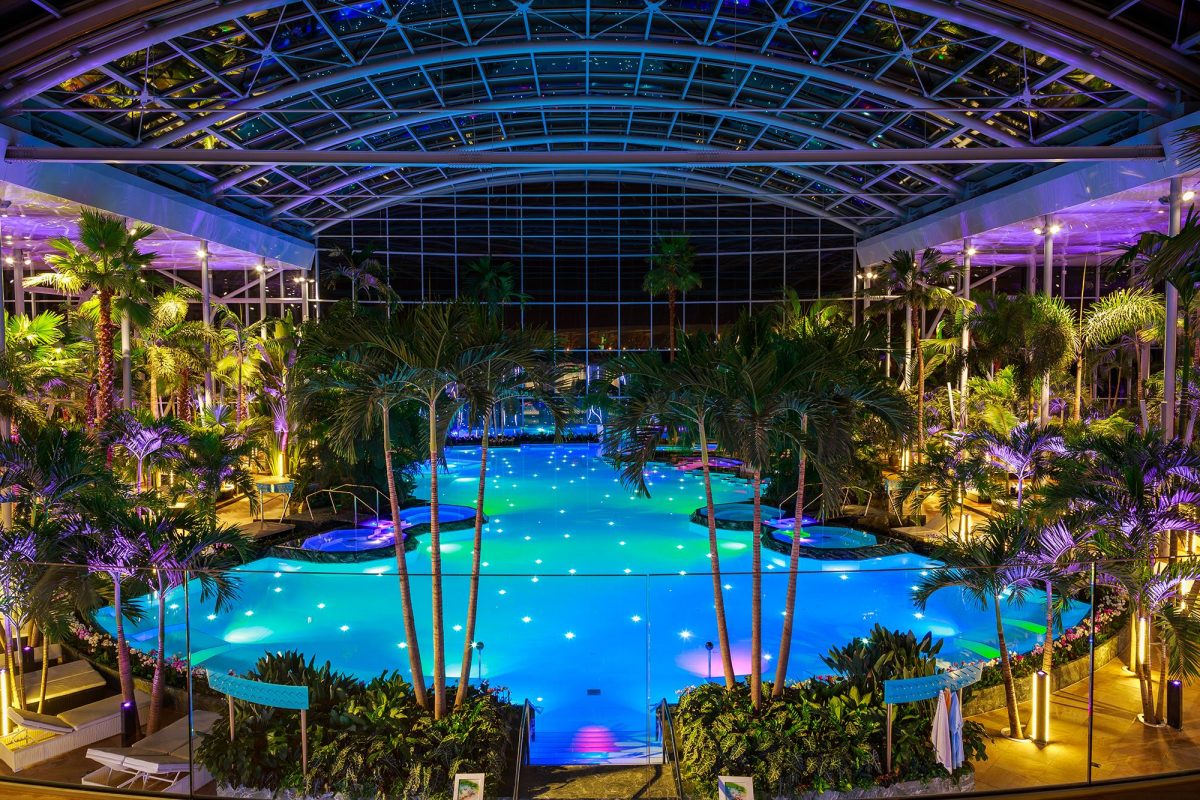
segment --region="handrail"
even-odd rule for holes
[[[675,732],[669,704],[664,697],[659,703],[656,709],[657,732],[663,741],[662,758],[664,764],[668,763],[669,756],[676,792],[676,797],[680,800],[684,800],[684,794],[679,762],[679,747]]]
[[[536,711],[535,707],[526,699],[523,704],[519,731],[512,790],[512,800],[520,800],[520,786],[522,767],[528,764],[530,759],[528,743],[536,739],[534,719]]]
[[[370,511],[371,507],[367,502],[350,491],[338,488],[325,488],[313,492],[305,496],[304,501],[304,505],[307,509],[311,519],[316,519],[311,506],[310,498],[317,495],[324,494],[328,495],[334,514],[338,513],[337,506],[333,499],[335,494],[343,494],[352,497],[352,509],[354,516],[354,525],[358,526],[358,505],[361,503],[366,511]],[[379,517],[377,508],[375,511],[375,518]]]
[[[374,493],[374,510],[377,518],[379,516],[381,508],[381,503],[384,505],[390,505],[390,501],[387,495],[374,485],[364,484],[356,484],[346,483],[332,488],[339,491],[348,491],[354,489],[367,489]]]

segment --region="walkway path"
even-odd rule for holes
[[[1135,717],[1141,711],[1137,678],[1125,670],[1118,658],[1096,669],[1092,781],[1098,781],[1200,769],[1200,686],[1186,687],[1183,730],[1145,727]],[[994,738],[988,745],[989,760],[977,765],[976,786],[978,790],[1001,790],[1084,782],[1087,777],[1087,716],[1089,683],[1085,680],[1066,687],[1052,697],[1049,744],[1040,747],[1030,742],[1017,742],[999,736],[999,730],[1007,725],[1007,715],[1003,709],[974,717]],[[1029,720],[1029,703],[1021,704],[1022,722]]]

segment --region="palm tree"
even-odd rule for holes
[[[216,520],[219,495],[225,485],[231,485],[236,493],[244,494],[249,500],[252,512],[257,512],[258,496],[254,479],[246,465],[254,449],[253,443],[243,433],[218,426],[195,425],[184,423],[182,428],[187,440],[177,450],[176,467],[200,512],[212,521]]]
[[[222,305],[216,309],[215,321],[216,331],[221,340],[220,351],[223,355],[215,366],[219,374],[225,376],[225,380],[232,383],[235,393],[235,418],[238,423],[246,422],[249,417],[247,382],[257,375],[257,357],[259,353],[259,340],[252,333],[253,327],[243,324],[239,316]]]
[[[702,286],[702,279],[694,270],[695,252],[688,235],[661,236],[656,243],[656,251],[649,259],[651,268],[644,277],[642,289],[652,297],[666,295],[668,307],[668,357],[672,358],[676,347],[676,305],[678,297]]]
[[[1194,533],[1200,530],[1200,524],[1187,509],[1200,501],[1200,456],[1179,441],[1163,442],[1159,433],[1130,431],[1121,437],[1090,437],[1072,450],[1064,461],[1063,472],[1051,493],[1052,499],[1071,504],[1092,532],[1092,538],[1103,559],[1097,566],[1099,580],[1117,587],[1127,598],[1132,608],[1132,666],[1139,679],[1144,721],[1153,725],[1159,717],[1155,707],[1150,655],[1155,632],[1162,633],[1155,619],[1164,606],[1177,599],[1182,581],[1200,578],[1200,566],[1195,559],[1180,559],[1161,564],[1172,532]]]
[[[905,351],[904,388],[913,388],[914,379],[917,396],[917,432],[916,447],[918,454],[924,450],[925,434],[924,406],[925,366],[924,352],[920,344],[923,334],[921,326],[922,311],[952,311],[966,306],[971,302],[957,296],[952,288],[956,279],[957,266],[953,259],[945,257],[935,249],[929,247],[919,255],[914,251],[895,251],[884,265],[885,277],[882,287],[889,297],[879,308],[899,310],[905,317]],[[915,376],[913,370],[913,357],[914,343],[915,347]]]
[[[206,349],[220,344],[215,331],[201,321],[188,319],[189,305],[199,299],[198,293],[188,287],[169,289],[158,294],[150,304],[150,320],[138,330],[146,374],[150,412],[156,419],[162,416],[159,391],[160,385],[170,394],[174,394],[174,414],[182,420],[190,420],[190,394],[194,377],[202,373],[207,364]]]
[[[505,402],[526,397],[537,399],[550,410],[554,422],[555,436],[559,436],[570,415],[570,408],[555,391],[564,371],[554,364],[554,340],[544,331],[533,328],[514,331],[504,329],[490,308],[480,308],[473,314],[468,332],[468,347],[505,354],[503,359],[483,359],[473,368],[467,369],[458,385],[471,419],[481,427],[480,465],[474,519],[472,561],[460,674],[455,699],[455,708],[466,702],[472,658],[474,653],[483,537],[484,505],[491,426],[494,418]]]
[[[369,293],[374,292],[386,299],[392,297],[394,293],[389,285],[383,280],[384,272],[383,266],[375,256],[373,248],[368,247],[355,251],[338,245],[330,250],[331,262],[326,281],[328,288],[333,288],[339,279],[346,279],[350,281],[350,296],[352,308],[357,309],[359,302],[358,297],[360,288]]]
[[[507,261],[495,263],[491,257],[484,256],[469,263],[466,267],[466,282],[470,295],[483,305],[493,315],[497,314],[503,306],[510,302],[525,303],[530,297],[517,289],[517,280],[513,273],[514,268],[512,263]]]
[[[1042,574],[1042,588],[1045,594],[1045,629],[1043,637],[1042,670],[1050,675],[1053,667],[1053,657],[1054,625],[1064,604],[1055,600],[1068,597],[1079,585],[1083,570],[1080,560],[1080,555],[1089,542],[1091,533],[1085,526],[1069,525],[1061,519],[1036,529],[1032,559]]]
[[[1165,305],[1162,295],[1140,288],[1125,288],[1112,292],[1094,303],[1087,313],[1082,327],[1084,343],[1091,348],[1119,341],[1121,347],[1132,352],[1137,366],[1136,397],[1143,431],[1149,429],[1150,421],[1145,397],[1147,381],[1150,373],[1150,348],[1152,343],[1161,337],[1165,318]]]
[[[1074,315],[1060,298],[1024,294],[1011,297],[999,297],[985,304],[971,316],[973,352],[979,360],[1013,367],[1013,380],[1020,394],[1026,401],[1026,418],[1030,421],[1034,420],[1035,389],[1039,381],[1046,383],[1052,374],[1066,367],[1075,351],[1076,323]],[[1042,408],[1042,425],[1048,422],[1048,408]]]
[[[272,474],[283,476],[293,474],[292,453],[290,447],[293,432],[298,428],[298,421],[291,402],[296,392],[297,374],[295,368],[299,353],[298,333],[289,317],[277,321],[269,335],[265,335],[257,343],[257,377],[260,389],[258,401],[263,407],[273,435],[271,442],[274,459]]]
[[[848,327],[817,309],[807,316],[791,319],[780,345],[780,370],[793,377],[789,391],[793,405],[791,422],[787,430],[788,440],[797,457],[797,478],[785,608],[772,695],[775,699],[783,695],[791,649],[801,545],[807,466],[811,460],[821,481],[825,508],[834,509],[855,444],[854,437],[868,417],[878,421],[885,433],[898,436],[909,420],[909,406],[879,369],[874,357],[879,344],[868,329]]]
[[[138,244],[155,231],[153,227],[141,224],[129,229],[123,219],[86,208],[81,211],[78,234],[79,245],[64,237],[52,239],[49,244],[57,252],[46,256],[45,260],[55,271],[35,275],[24,280],[27,286],[49,285],[73,296],[89,288],[98,291],[98,320],[95,343],[98,375],[95,413],[90,423],[102,429],[107,425],[112,409],[114,377],[113,352],[114,325],[112,317],[113,297],[141,291],[139,280],[142,269],[153,263],[157,254],[140,252]]]
[[[1039,574],[1028,564],[1027,554],[1035,537],[1023,512],[1012,512],[1001,517],[990,519],[965,541],[948,540],[936,550],[934,557],[946,566],[930,570],[921,577],[914,592],[914,602],[919,609],[924,611],[932,594],[945,589],[957,589],[961,597],[987,612],[990,607],[994,614],[1001,672],[1004,685],[1010,737],[1018,739],[1024,738],[1018,710],[1009,651],[1005,638],[1001,602],[1022,603],[1031,578]]]
[[[152,734],[160,728],[166,676],[166,596],[172,590],[186,585],[189,578],[195,579],[201,590],[200,601],[213,600],[218,614],[237,598],[238,582],[230,571],[245,561],[250,542],[236,527],[224,525],[190,509],[163,507],[142,510],[136,534],[127,539],[142,551],[135,556],[146,565],[148,577],[157,606],[157,640],[147,732]]]
[[[380,359],[395,366],[397,383],[403,386],[409,400],[423,409],[426,418],[429,465],[431,605],[435,720],[446,715],[445,652],[438,471],[447,428],[463,402],[454,393],[459,383],[490,360],[515,367],[506,347],[482,347],[469,345],[470,308],[462,303],[413,306],[383,322],[373,321],[352,325],[347,340],[357,343],[369,357]]]
[[[136,494],[141,494],[144,488],[145,469],[148,465],[152,469],[175,455],[177,448],[187,442],[187,437],[179,431],[176,422],[170,419],[156,419],[148,412],[127,411],[115,417],[113,425],[112,443],[126,451],[136,463],[134,489]]]
[[[620,384],[621,399],[609,409],[604,426],[603,449],[607,459],[620,470],[623,483],[644,497],[651,495],[645,479],[646,466],[655,458],[656,446],[667,436],[685,431],[699,449],[705,503],[717,644],[727,690],[731,690],[736,682],[725,610],[712,483],[710,444],[715,400],[722,395],[723,374],[714,368],[720,360],[720,344],[710,334],[681,332],[675,360],[666,364],[656,352],[624,354],[607,366],[610,383]]]
[[[306,407],[326,397],[332,410],[331,435],[334,450],[352,462],[357,457],[355,443],[373,436],[377,428],[382,431],[382,444],[396,564],[400,590],[402,622],[415,699],[422,708],[429,707],[406,560],[405,538],[399,514],[400,506],[393,456],[392,418],[395,411],[412,400],[411,388],[401,368],[387,365],[387,359],[362,357],[362,353],[352,350],[325,365],[324,373],[306,385],[300,396],[301,404]],[[351,331],[349,341],[353,341],[355,331]]]
[[[1037,485],[1052,473],[1056,457],[1064,452],[1064,440],[1059,432],[1032,422],[1026,422],[1015,426],[1006,436],[990,431],[981,431],[973,437],[980,444],[991,465],[1001,471],[1007,489],[1010,475],[1016,475],[1017,487],[1016,507],[1021,508],[1025,498],[1025,489],[1028,484]]]
[[[56,312],[46,311],[33,316],[19,315],[6,315],[4,352],[0,355],[0,415],[7,416],[15,425],[40,424],[55,414],[85,382],[80,376],[82,343],[65,342],[64,316]]]
[[[780,358],[783,351],[774,332],[773,321],[765,315],[743,317],[725,339],[727,344],[721,350],[722,359],[715,367],[723,374],[720,383],[721,394],[714,399],[714,425],[718,439],[740,458],[752,477],[753,503],[751,622],[751,699],[754,709],[760,708],[762,696],[762,473],[770,468],[776,445],[806,409],[798,405],[792,392],[793,376],[789,370],[781,367]]]
[[[990,476],[985,463],[968,437],[956,433],[946,435],[945,440],[929,442],[921,460],[906,471],[901,482],[900,495],[904,500],[904,508],[918,512],[930,498],[934,498],[944,521],[946,538],[950,537],[951,522],[957,513],[958,524],[957,537],[961,540],[968,535],[965,507],[967,492],[972,489],[986,492],[991,486]]]

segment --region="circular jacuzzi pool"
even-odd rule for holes
[[[753,526],[753,518],[754,510],[752,502],[732,502],[714,504],[714,516],[717,528],[725,530],[751,530]],[[786,520],[790,521],[793,517],[791,512],[774,506],[763,504],[760,509],[764,526],[777,525]],[[707,508],[703,506],[694,511],[691,518],[694,523],[707,526]],[[816,522],[806,517],[805,523]]]
[[[394,534],[391,522],[387,520],[376,520],[358,527],[333,529],[307,538],[300,544],[300,549],[328,553],[353,553],[394,548]],[[473,523],[475,509],[468,506],[440,504],[438,518],[441,525],[457,529]],[[404,532],[418,526],[427,529],[432,518],[430,506],[424,505],[401,509],[399,513],[401,528]]]
[[[825,549],[846,549],[872,547],[878,544],[877,537],[870,533],[853,528],[819,525],[804,525],[800,543],[806,547]],[[792,530],[787,528],[773,530],[774,535],[790,542]]]

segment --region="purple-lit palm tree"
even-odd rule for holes
[[[986,430],[975,434],[975,438],[981,443],[985,454],[992,465],[1003,472],[1006,488],[1010,475],[1015,475],[1017,482],[1017,508],[1023,507],[1026,487],[1031,484],[1035,487],[1051,473],[1058,456],[1062,454],[1064,446],[1061,434],[1050,428],[1041,426],[1034,422],[1026,422],[1016,426],[1005,436]]]
[[[200,586],[200,601],[213,600],[217,614],[226,608],[237,598],[238,582],[230,570],[244,562],[250,541],[234,527],[221,524],[191,509],[160,507],[143,513],[144,526],[128,541],[146,550],[137,554],[137,558],[148,566],[148,577],[157,607],[157,640],[147,732],[152,734],[160,728],[166,676],[166,596],[174,589],[185,586],[190,578]]]
[[[1056,596],[1062,600],[1078,589],[1084,571],[1080,561],[1089,543],[1092,534],[1085,526],[1069,525],[1060,520],[1035,530],[1032,559],[1037,564],[1041,576],[1040,587],[1045,593],[1045,631],[1043,637],[1042,670],[1049,674],[1053,667],[1054,626],[1062,603],[1055,600]]]
[[[147,467],[153,468],[176,455],[179,447],[186,443],[187,437],[179,431],[176,423],[171,418],[155,418],[152,413],[145,411],[120,413],[114,420],[112,444],[126,451],[136,464],[134,490],[139,495],[145,487],[144,473]]]

